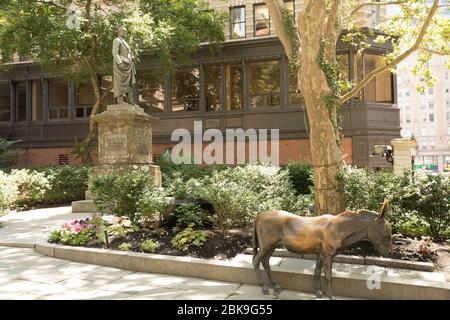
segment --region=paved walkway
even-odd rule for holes
[[[66,260],[51,258],[35,253],[33,249],[23,248],[0,247],[0,300],[9,299],[65,300],[96,299],[110,300],[115,299],[149,300],[156,299],[170,300],[174,299],[193,300],[203,299],[210,300],[237,300],[242,299],[259,300],[276,299],[273,295],[263,296],[259,287],[252,285],[206,280],[202,279],[158,274],[135,272],[114,268],[71,262]],[[315,299],[315,295],[289,290],[283,290],[278,299]]]
[[[89,214],[83,213],[73,214],[70,206],[66,206],[64,207],[59,207],[39,209],[21,212],[12,212],[0,218],[0,244],[33,244],[38,241],[45,241],[50,231],[58,225],[70,220],[79,219],[90,216]]]
[[[136,272],[120,269],[77,263],[66,260],[52,258],[38,254],[33,249],[25,248],[17,248],[17,246],[31,246],[36,242],[46,240],[49,232],[58,225],[69,220],[84,218],[90,214],[72,214],[71,207],[57,207],[23,212],[14,212],[0,218],[0,299],[137,299],[184,299],[188,300],[207,299],[231,300],[240,299],[275,299],[274,295],[266,296],[262,295],[260,288],[252,285],[207,280],[203,279],[157,274]],[[314,294],[285,290],[280,294],[279,299],[315,299]]]

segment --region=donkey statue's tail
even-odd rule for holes
[[[383,203],[380,209],[380,217],[384,218],[389,206],[389,200],[386,198],[385,198]]]

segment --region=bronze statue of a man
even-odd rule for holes
[[[125,103],[123,96],[126,95],[128,104],[134,105],[133,88],[136,83],[136,71],[133,59],[134,57],[130,47],[125,39],[128,33],[126,28],[122,26],[118,30],[118,36],[114,39],[112,52],[114,61],[113,63],[114,85],[114,96],[119,104]]]

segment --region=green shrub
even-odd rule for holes
[[[143,198],[145,193],[149,188],[153,188],[153,183],[151,180],[151,176],[147,170],[134,170],[136,171],[118,174],[114,173],[102,175],[93,179],[92,190],[94,202],[99,211],[105,214],[110,214],[118,216],[128,216],[133,222],[136,218],[135,215],[138,210],[138,206],[139,200]]]
[[[204,166],[196,164],[174,164],[171,159],[170,152],[166,150],[162,155],[159,160],[158,164],[160,167],[162,173],[163,183],[163,187],[170,188],[172,184],[177,183],[173,180],[181,179],[181,181],[185,182],[191,179],[198,180],[210,175],[215,171],[225,170],[230,167],[226,165],[216,165]],[[185,193],[181,197],[175,196],[179,199],[192,199],[184,197],[190,193]]]
[[[117,247],[121,250],[124,251],[130,251],[132,248],[132,244],[130,243],[125,242],[121,244]]]
[[[390,200],[389,218],[393,226],[393,231],[415,236],[428,234],[437,239],[448,237],[450,220],[449,206],[450,198],[450,186],[449,177],[442,174],[430,173],[418,171],[415,174],[415,183],[412,182],[410,171],[406,171],[401,175],[396,175],[391,172],[381,171],[370,171],[366,169],[358,169],[350,167],[345,167],[341,175],[344,183],[342,191],[346,200],[348,209],[352,210],[365,209],[378,211],[382,202],[386,198]]]
[[[150,239],[143,241],[140,245],[140,250],[147,253],[153,253],[160,245],[161,244],[157,241],[154,241]]]
[[[36,207],[52,204],[64,203],[83,198],[84,192],[87,188],[87,168],[83,167],[67,166],[53,166],[33,169],[14,169],[7,173],[0,171],[0,210],[11,209],[18,209]]]
[[[312,189],[314,185],[313,171],[313,167],[309,163],[303,162],[292,162],[286,167],[289,173],[289,177],[297,194],[310,194]]]
[[[33,207],[42,202],[44,198],[46,193],[50,188],[50,184],[49,180],[44,173],[33,170],[25,169],[13,169],[10,174],[11,181],[15,186],[17,188],[18,194],[14,204],[15,208],[29,208]]]
[[[402,182],[402,178],[390,172],[382,171],[372,171],[362,168],[360,169],[348,166],[344,168],[340,177],[343,181],[343,190],[342,190],[348,209],[353,210],[365,209],[369,210],[378,211],[385,198],[393,199],[395,194],[397,193]]]
[[[117,238],[124,238],[127,234],[131,232],[138,231],[139,229],[138,225],[133,224],[131,220],[127,217],[119,217],[115,222],[108,226],[105,229],[109,236],[111,236]]]
[[[43,172],[49,181],[50,186],[44,196],[43,203],[48,204],[66,203],[77,200],[84,199],[84,194],[88,187],[87,183],[88,177],[88,168],[86,167],[72,166],[64,165],[62,166],[52,166],[39,169]]]
[[[13,141],[7,140],[3,138],[0,138],[0,169],[3,169],[9,166],[17,160],[18,156],[18,155],[17,151],[11,148],[12,145],[18,141]]]
[[[185,251],[191,246],[202,246],[206,242],[207,236],[206,232],[202,230],[197,231],[193,229],[193,224],[190,224],[189,226],[180,232],[173,238],[171,242],[174,247]]]
[[[420,218],[427,222],[430,235],[436,239],[443,239],[449,228],[450,224],[450,177],[443,174],[439,174],[422,172],[415,173],[415,182],[403,186],[399,191],[401,195],[399,199],[400,204],[403,209],[413,212]]]
[[[286,170],[280,170],[274,167],[258,165],[247,165],[243,167],[236,167],[214,172],[209,176],[203,179],[202,199],[206,200],[212,204],[216,213],[215,220],[215,224],[224,231],[232,227],[244,226],[251,225],[256,215],[261,212],[271,209],[277,209],[291,211],[300,211],[304,210],[305,203],[304,198],[300,199],[296,195]]]
[[[203,179],[199,178],[189,178],[188,180],[184,180],[182,173],[176,172],[172,175],[170,183],[167,186],[167,195],[175,197],[176,199],[193,200],[197,200],[202,198]]]
[[[13,177],[2,171],[0,171],[0,212],[4,212],[14,207],[15,204],[19,195],[19,193],[17,185],[13,179]]]
[[[187,228],[190,224],[194,228],[200,228],[204,227],[204,226],[207,221],[208,216],[206,211],[201,208],[199,204],[182,204],[176,208],[175,215],[176,213],[176,225],[177,229]]]
[[[156,220],[162,222],[164,213],[168,205],[168,201],[164,192],[155,187],[150,186],[142,195],[141,199],[138,201],[137,206],[138,213],[136,214],[140,217],[152,220]]]

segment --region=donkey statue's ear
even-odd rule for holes
[[[379,219],[384,219],[385,217],[385,215],[388,209],[388,205],[389,201],[388,199],[385,199],[380,209],[380,212]]]

